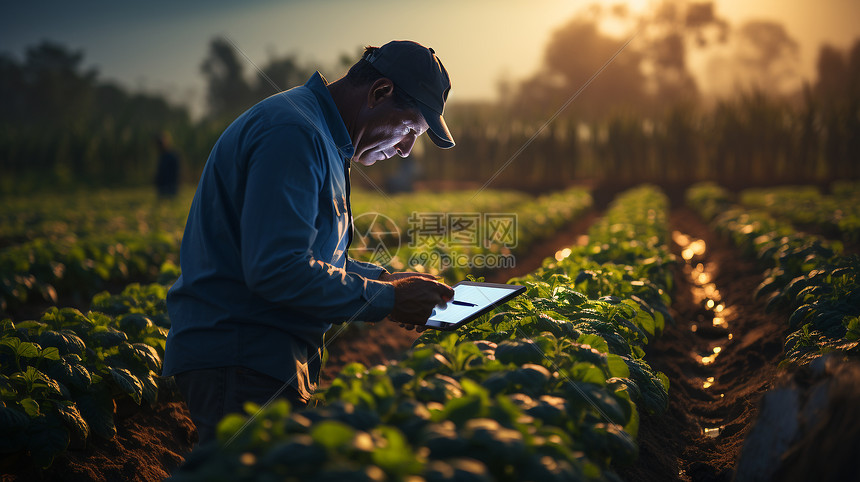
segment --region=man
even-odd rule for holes
[[[169,133],[165,132],[155,137],[156,146],[158,151],[159,157],[155,179],[155,183],[158,197],[168,199],[173,198],[177,195],[179,180],[179,158],[176,152],[172,149],[170,137]]]
[[[442,116],[450,85],[448,74],[433,50],[409,41],[395,41],[378,48],[369,48],[343,79],[327,84],[318,71],[305,85],[274,95],[246,111],[224,131],[209,156],[192,203],[181,247],[181,276],[169,291],[167,303],[172,325],[167,340],[163,374],[176,379],[203,443],[213,439],[215,426],[226,413],[241,411],[245,400],[262,404],[277,394],[297,406],[305,405],[318,380],[321,339],[332,324],[358,320],[376,322],[387,318],[412,327],[425,324],[435,306],[453,298],[453,289],[419,273],[390,273],[378,266],[348,259],[347,251],[352,235],[352,215],[349,200],[349,161],[370,165],[395,155],[408,156],[417,138],[426,131],[433,142],[446,149],[455,145]]]

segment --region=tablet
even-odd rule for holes
[[[425,326],[431,328],[448,331],[454,330],[488,312],[493,308],[510,300],[526,291],[526,286],[466,281],[462,281],[453,286],[455,293],[453,299],[443,306],[435,307]]]

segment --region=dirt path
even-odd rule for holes
[[[647,350],[646,358],[654,368],[665,373],[670,379],[670,404],[668,412],[661,416],[643,416],[639,438],[641,450],[638,464],[621,473],[624,479],[630,481],[729,481],[744,440],[756,417],[760,396],[770,387],[781,359],[785,325],[783,315],[765,313],[763,304],[754,300],[753,293],[762,278],[762,271],[752,263],[738,258],[736,250],[726,241],[715,236],[695,214],[685,208],[672,211],[673,251],[681,261],[686,247],[691,260],[676,269],[672,311],[676,324],[667,328],[662,338]]]

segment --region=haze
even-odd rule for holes
[[[25,48],[47,38],[85,52],[85,65],[97,67],[102,79],[114,79],[131,88],[167,94],[173,101],[190,105],[195,112],[201,112],[205,91],[200,65],[212,37],[227,34],[254,63],[260,65],[273,57],[294,53],[302,59],[325,66],[335,65],[340,55],[354,55],[363,44],[378,45],[394,38],[410,38],[435,48],[454,78],[451,101],[495,99],[499,79],[519,80],[535,73],[543,61],[544,48],[553,31],[587,8],[591,1],[534,0],[530,2],[477,0],[470,1],[440,0],[432,4],[408,3],[383,0],[360,2],[341,0],[315,1],[259,1],[249,4],[220,0],[213,2],[194,1],[174,3],[160,0],[143,3],[22,2],[5,5],[0,28],[0,51],[21,58]],[[778,22],[798,44],[797,75],[809,78],[813,75],[816,55],[822,42],[845,48],[860,35],[860,2],[853,0],[830,0],[818,3],[801,0],[716,0],[716,12],[735,26],[756,18]],[[690,66],[704,93],[720,89],[705,72],[710,59],[691,59]],[[624,2],[632,12],[647,12],[654,4],[645,0],[622,2],[597,2],[605,6]]]

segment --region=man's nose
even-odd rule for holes
[[[416,141],[416,136],[412,135],[408,135],[396,145],[397,154],[404,158],[408,157]]]

